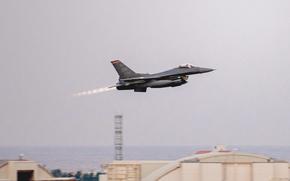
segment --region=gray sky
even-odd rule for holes
[[[113,115],[119,112],[124,113],[125,145],[213,145],[217,144],[236,145],[289,145],[290,131],[290,70],[290,0],[142,0],[88,0],[84,1],[66,0],[32,0],[20,1],[0,0],[0,7],[0,131],[0,146],[15,145],[111,145],[113,138]],[[154,73],[168,69],[183,63],[190,63],[202,67],[217,68],[215,72],[190,77],[190,82],[182,87],[162,89],[149,89],[146,94],[129,91],[116,91],[80,98],[73,98],[70,94],[83,90],[112,85],[117,81],[118,76],[109,62],[114,59],[120,59],[137,72],[149,72]]]

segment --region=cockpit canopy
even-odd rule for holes
[[[177,67],[179,68],[193,68],[194,66],[190,64],[182,64]]]

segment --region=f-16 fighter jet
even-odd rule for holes
[[[115,60],[111,62],[115,68],[119,75],[119,81],[116,85],[117,90],[133,90],[136,92],[146,92],[148,87],[151,88],[177,87],[187,83],[188,75],[205,73],[213,71],[215,69],[197,67],[190,64],[179,65],[178,67],[162,72],[154,74],[147,74],[137,73],[132,70],[124,64],[119,60]]]
[[[175,87],[180,86],[187,83],[188,75],[205,73],[213,71],[215,69],[196,67],[190,64],[184,64],[172,69],[159,73],[153,74],[149,74],[137,73],[132,70],[124,64],[119,60],[115,60],[111,62],[115,68],[119,75],[119,81],[116,85],[112,86],[94,89],[92,90],[84,91],[74,94],[74,96],[82,96],[96,94],[109,91],[116,90],[133,90],[136,92],[146,92],[148,87],[153,88]]]

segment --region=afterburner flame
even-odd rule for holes
[[[84,96],[96,94],[110,91],[115,90],[116,90],[116,87],[114,86],[109,86],[111,87],[106,87],[94,89],[86,91],[84,91],[77,93],[76,93],[72,95],[78,97],[80,96]]]

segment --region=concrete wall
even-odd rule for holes
[[[47,172],[48,171],[44,169],[46,168],[42,168],[42,167],[38,165],[37,168],[38,166],[37,171],[37,178],[54,178]]]
[[[274,178],[274,167],[273,169],[274,165],[273,164],[265,163],[253,163],[252,168],[253,166],[253,180],[256,181],[263,180],[267,181],[265,180],[270,180]]]
[[[179,181],[183,180],[181,178],[181,172],[180,174],[181,170],[180,169],[176,169],[171,172],[167,174],[163,177],[158,180],[159,181]]]
[[[277,179],[284,180],[289,179],[289,174],[288,163],[274,163],[274,178]]]
[[[109,165],[107,169],[107,180],[110,181],[140,181],[141,177],[141,168],[140,164],[111,164],[113,165]]]
[[[231,163],[236,162],[243,163],[256,162],[261,163],[265,162],[265,158],[263,157],[255,156],[248,154],[243,155],[239,154],[234,154],[228,153],[231,155],[224,154],[226,155],[217,155],[211,156],[204,158],[202,158],[202,162],[207,162],[211,163],[213,162],[218,163],[216,162],[223,163]]]
[[[17,179],[17,173],[18,171],[22,171],[33,170],[34,172],[34,178],[35,180],[38,179],[38,166],[35,162],[27,161],[10,161],[8,165],[8,170],[9,170],[8,174],[8,178],[12,180],[10,181],[16,181]]]
[[[223,171],[222,164],[218,163],[201,163],[201,181],[223,181]]]
[[[288,173],[290,179],[290,163],[288,167],[289,173],[289,175]]]
[[[245,164],[246,163],[238,164],[234,164],[212,163],[182,163],[180,167],[164,175],[159,181],[193,181],[191,180],[198,181],[277,181],[289,181],[289,172],[288,163],[257,163],[249,164],[251,163]]]
[[[224,175],[225,181],[233,181],[231,180],[240,181],[251,181],[252,175],[252,168],[250,164],[236,164],[232,163],[234,164],[225,164],[223,165],[224,169]]]
[[[2,165],[4,166],[0,167],[0,179],[4,179],[8,178],[8,169],[7,165]]]
[[[99,180],[102,181],[108,181],[107,175],[103,174],[99,176]]]
[[[0,180],[2,179],[6,179],[10,181],[17,181],[17,175],[18,171],[33,171],[33,180],[39,180],[43,181],[48,180],[52,181],[55,180],[55,181],[60,180],[64,180],[71,181],[76,179],[70,178],[55,178],[49,174],[49,172],[44,168],[40,166],[35,162],[31,161],[8,161],[8,163],[0,168]]]
[[[161,181],[165,181],[169,180],[176,181],[193,181],[191,180],[198,181],[224,181],[223,178],[223,169],[222,164],[216,163],[182,163],[180,167],[165,175],[159,180]]]
[[[141,166],[141,173],[142,177],[146,177],[147,175],[151,173],[155,170],[156,170],[169,163],[169,162],[145,162],[146,163],[142,163]]]
[[[181,180],[191,180],[200,181],[201,179],[200,165],[199,163],[195,164],[189,163],[182,163],[181,166]]]

